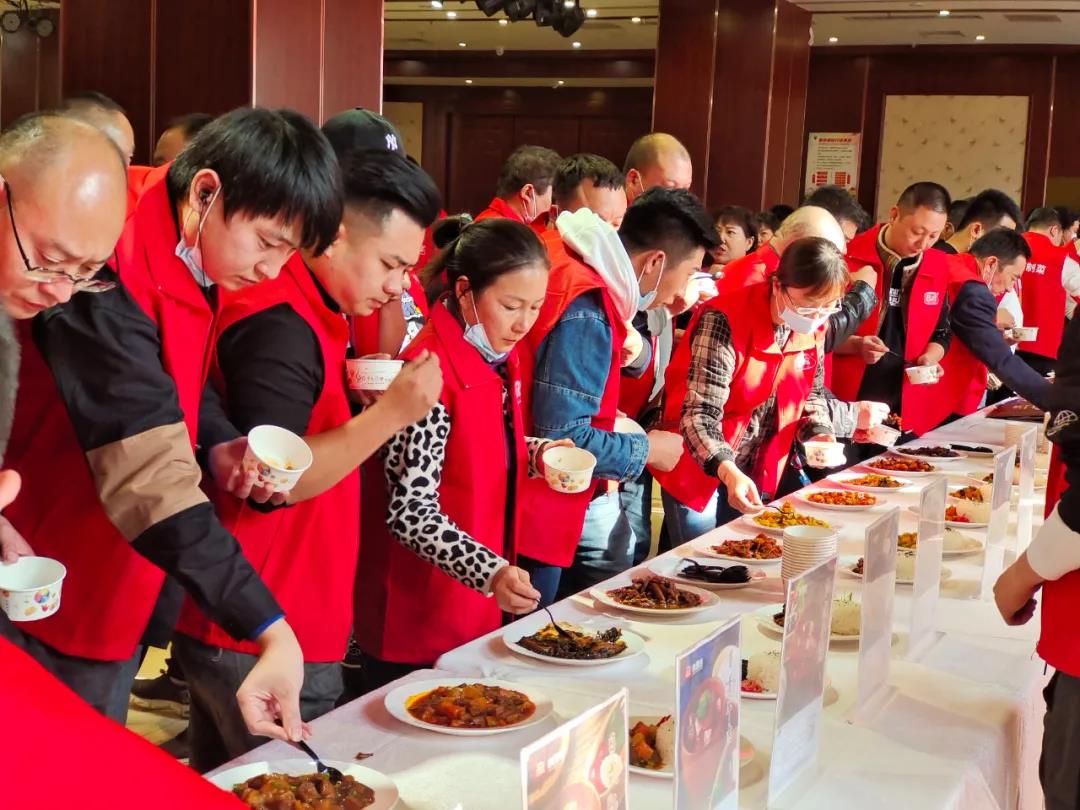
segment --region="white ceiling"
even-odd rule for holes
[[[815,45],[829,47],[828,37],[837,36],[838,45],[877,45],[974,44],[976,35],[984,35],[986,44],[1080,44],[1080,0],[796,0],[798,5],[814,13]],[[386,0],[386,48],[393,50],[453,50],[486,52],[524,50],[573,51],[571,41],[580,41],[582,50],[650,50],[656,46],[658,0],[582,0],[582,7],[598,12],[568,41],[550,28],[540,28],[530,21],[499,25],[500,13],[488,19],[471,0],[444,0],[442,10],[433,9],[430,0]],[[949,17],[938,16],[941,8],[950,9]],[[448,19],[449,10],[457,13],[457,19]],[[640,24],[630,21],[634,16],[641,18]]]

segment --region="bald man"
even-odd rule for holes
[[[626,178],[626,194],[630,204],[639,196],[652,187],[661,186],[668,188],[690,189],[693,173],[692,161],[688,150],[672,135],[655,131],[636,140],[629,150],[624,166]]]
[[[60,110],[70,116],[97,128],[113,141],[121,152],[127,165],[131,164],[134,152],[135,142],[133,129],[124,109],[115,101],[102,93],[94,91],[89,91],[67,96],[61,104]]]

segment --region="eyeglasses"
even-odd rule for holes
[[[11,225],[16,244],[24,264],[27,276],[35,282],[45,284],[65,280],[71,281],[74,292],[101,293],[114,289],[117,285],[113,282],[93,279],[98,271],[88,274],[70,274],[63,270],[46,268],[31,265],[21,242],[15,220],[13,209],[13,197],[10,185],[4,180],[4,188]]]
[[[827,317],[835,314],[841,311],[842,307],[840,301],[835,301],[830,305],[822,307],[803,307],[795,306],[786,288],[785,287],[784,293],[789,303],[792,304],[791,309],[801,316],[808,317]]]

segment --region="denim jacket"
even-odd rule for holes
[[[612,331],[603,308],[599,292],[594,291],[580,296],[570,303],[555,326],[541,343],[537,352],[533,389],[533,414],[534,430],[537,436],[554,439],[569,438],[578,446],[592,453],[598,459],[594,475],[598,478],[627,481],[636,479],[644,469],[649,447],[647,438],[643,435],[610,432],[594,428],[590,421],[598,413],[610,370]],[[634,373],[627,369],[624,373],[642,374],[649,365],[651,354],[634,363]],[[651,352],[646,342],[645,353]]]

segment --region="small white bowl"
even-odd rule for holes
[[[589,452],[581,448],[560,446],[547,449],[543,454],[545,478],[550,488],[558,492],[571,494],[583,492],[590,487],[597,459]]]
[[[277,493],[287,493],[293,488],[313,462],[311,450],[303,439],[290,431],[274,425],[261,425],[252,429],[248,436],[248,443],[243,462],[245,472],[256,471],[259,484]]]
[[[937,382],[944,373],[940,365],[936,364],[932,366],[911,366],[906,368],[905,372],[910,383],[914,385],[922,385],[933,384]]]
[[[25,556],[10,564],[0,564],[0,607],[12,622],[40,620],[56,613],[60,605],[62,582],[66,575],[66,568],[61,562],[45,557]]]
[[[1022,342],[1029,342],[1037,340],[1039,331],[1038,327],[1024,326],[1026,327],[1013,327],[1010,331],[1012,339]]]
[[[819,469],[843,466],[846,462],[844,446],[837,442],[805,442],[804,446],[808,465]]]
[[[899,430],[883,424],[879,424],[870,428],[867,432],[868,439],[873,443],[880,446],[891,447],[899,440],[901,433]]]
[[[348,385],[350,389],[368,391],[385,391],[403,367],[403,361],[390,359],[365,357],[357,359],[348,359],[346,363]]]

